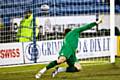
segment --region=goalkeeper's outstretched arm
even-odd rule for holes
[[[82,32],[88,30],[97,25],[101,23],[102,23],[102,19],[99,19],[98,21],[87,24],[79,27],[80,28],[75,29],[75,31]]]

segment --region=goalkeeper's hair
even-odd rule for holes
[[[64,36],[66,36],[67,33],[71,31],[71,29],[70,28],[66,28],[64,32]]]

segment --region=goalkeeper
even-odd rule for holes
[[[63,41],[63,45],[59,53],[59,56],[57,60],[51,62],[45,67],[41,70],[35,75],[36,78],[40,78],[43,73],[44,73],[51,68],[53,68],[53,67],[62,63],[67,62],[68,66],[67,68],[61,67],[57,67],[55,71],[52,73],[52,77],[55,77],[56,74],[60,72],[77,72],[81,70],[82,69],[80,64],[79,64],[78,60],[76,56],[76,53],[78,45],[78,41],[80,36],[79,34],[84,31],[90,29],[95,26],[103,22],[101,21],[103,20],[98,20],[98,21],[90,23],[91,24],[88,24],[81,26],[80,27],[73,30],[67,29],[66,29],[64,33],[65,33],[65,37]]]

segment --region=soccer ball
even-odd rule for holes
[[[41,10],[43,11],[47,11],[51,8],[46,4],[42,5],[41,6]]]

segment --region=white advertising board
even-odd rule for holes
[[[78,48],[79,54],[78,52],[77,56],[79,59],[86,58],[97,57],[108,56],[112,55],[110,53],[110,37],[99,37],[95,38],[87,38],[83,39],[85,38],[80,39],[79,46],[78,44]]]
[[[40,17],[39,20],[40,24],[43,26],[45,31],[49,30],[50,31],[54,30],[53,29],[53,27],[57,29],[54,31],[62,31],[62,33],[64,29],[67,28],[72,28],[79,27],[79,26],[87,23],[94,22],[96,20],[96,16],[94,15],[89,15],[83,16],[85,15],[82,15],[78,16],[64,16],[50,17]]]
[[[80,15],[78,16],[59,16],[47,17],[49,16],[45,17],[46,16],[42,17],[36,17],[36,18],[39,23],[38,24],[38,28],[41,24],[42,28],[43,26],[42,31],[44,35],[45,33],[46,32],[53,32],[55,31],[60,32],[64,32],[62,31],[66,28],[75,28],[80,26],[84,24],[90,23],[91,22],[95,22],[96,20],[96,15]],[[99,25],[101,27],[97,27],[100,29],[98,30],[103,29],[109,29],[110,27],[110,16],[108,15],[104,15],[103,19],[103,23]],[[15,23],[19,24],[17,25],[20,26],[20,22],[22,18],[14,18],[13,20],[13,24]],[[84,31],[87,32],[94,32],[96,31],[95,27],[90,30]]]
[[[77,55],[78,58],[80,59],[94,57],[110,56],[111,55],[110,52],[110,37],[98,37],[96,38],[81,38],[78,44],[78,49],[79,53]],[[53,40],[51,41],[43,41],[37,42],[37,53],[38,51],[37,58],[37,62],[43,62],[55,60],[58,58],[59,52],[61,48],[61,47],[63,44],[62,40]],[[32,53],[32,48],[34,46],[30,43],[24,43],[25,60],[25,63],[33,63],[34,61],[35,60],[31,58],[35,58],[33,56],[34,53]],[[115,46],[117,45],[112,45]]]
[[[60,32],[64,32],[62,31],[66,28],[75,28],[80,26],[84,24],[90,23],[91,22],[95,22],[96,20],[96,15],[80,15],[78,16],[62,16],[48,17],[49,16],[45,17],[46,16],[42,17],[36,17],[36,18],[39,23],[38,22],[38,27],[41,25],[43,27],[41,33],[42,31],[44,36],[45,32],[53,32],[55,31]],[[99,30],[104,29],[109,29],[110,27],[110,16],[108,15],[104,15],[103,19],[103,23],[99,25],[101,27],[98,27]],[[13,24],[15,23],[19,24],[17,25],[20,26],[20,22],[22,18],[14,18],[13,20]],[[96,31],[95,27],[90,30],[84,31],[87,32],[94,32]]]
[[[58,53],[61,48],[62,44],[62,40],[52,40],[54,41],[50,40],[52,41],[41,41],[37,42],[37,46],[36,44],[37,48],[36,46],[38,54],[37,55],[37,62],[42,62],[51,61],[57,59]],[[33,48],[33,44],[28,42],[29,43],[24,43],[24,49],[25,63],[34,63],[34,52],[32,52]]]
[[[22,43],[7,43],[3,44],[0,44],[0,65],[6,65],[15,64],[19,64],[24,63],[23,60],[23,52]]]

